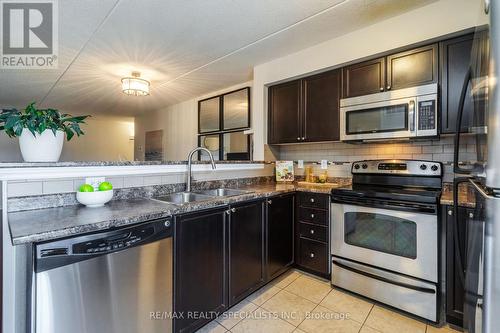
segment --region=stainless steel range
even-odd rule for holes
[[[351,187],[332,189],[331,222],[332,284],[435,322],[437,321],[438,268],[438,210],[441,191],[442,166],[439,162],[406,160],[374,160],[354,162],[352,168],[353,182]]]

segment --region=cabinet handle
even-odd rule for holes
[[[302,137],[302,141],[306,140],[305,139],[305,137]]]
[[[297,141],[300,141],[302,139],[299,137],[297,137]]]
[[[310,198],[310,202],[313,203],[315,202],[314,198]]]
[[[314,258],[315,257],[314,253],[310,253],[309,257],[310,255],[310,258]]]
[[[312,228],[310,231],[310,234],[314,234],[314,230]]]
[[[386,90],[390,90],[391,88],[391,86],[389,84],[386,88],[388,89]]]
[[[448,210],[448,215],[451,216],[453,215],[453,211],[452,210]]]
[[[315,216],[314,214],[311,214],[311,215],[312,220]]]
[[[383,92],[384,90],[384,88],[382,87],[380,87],[380,91]]]
[[[474,214],[472,212],[470,213],[469,214],[469,218],[474,218]]]
[[[232,214],[231,213],[231,209],[230,211],[229,209],[224,212],[228,215]]]
[[[272,200],[269,200],[267,201],[270,206],[272,204]]]
[[[234,213],[236,212],[236,208],[231,208],[231,212]]]

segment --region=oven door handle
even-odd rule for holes
[[[332,263],[342,268],[358,274],[366,276],[383,282],[414,290],[425,293],[431,294],[435,294],[437,292],[433,289],[416,286],[403,282],[395,281],[366,272],[349,266],[339,262],[335,260],[332,260]]]

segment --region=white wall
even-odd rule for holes
[[[142,115],[135,118],[135,140],[134,155],[136,160],[144,160],[145,131],[163,130],[163,138],[164,160],[186,160],[188,153],[194,148],[198,146],[197,136],[198,130],[198,101],[207,98],[227,92],[252,85],[251,81],[229,87],[222,90],[215,91],[208,94],[155,111],[151,112],[146,112]]]
[[[392,49],[419,42],[486,23],[487,19],[482,10],[482,0],[442,0],[353,32],[275,60],[254,67],[252,103],[252,113],[254,136],[254,159],[259,160],[265,157],[267,138],[267,90],[266,85],[299,76],[337,66],[348,62]]]
[[[93,116],[85,121],[88,123],[81,126],[86,135],[79,137],[75,137],[70,141],[65,141],[60,161],[104,161],[133,160],[133,152],[134,142],[130,139],[134,134],[134,118],[128,117]],[[19,150],[18,138],[9,138],[3,131],[0,135],[0,162],[22,162],[22,157]]]

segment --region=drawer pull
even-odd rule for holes
[[[309,257],[310,255],[310,258],[314,258],[315,257],[314,253],[310,253]]]
[[[312,220],[315,216],[314,214],[311,214],[311,215]]]
[[[474,218],[474,214],[473,213],[469,213],[469,218]]]
[[[451,216],[453,215],[453,211],[452,210],[448,210],[448,215]]]
[[[314,234],[314,230],[312,228],[310,231],[310,234]]]
[[[310,198],[310,202],[313,203],[315,202],[315,199],[314,198]]]

